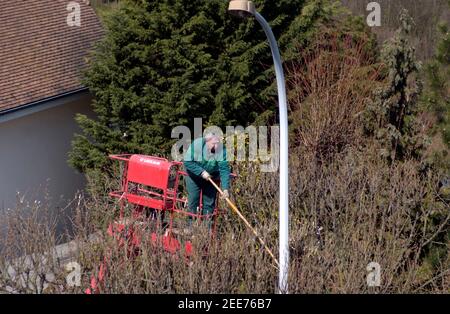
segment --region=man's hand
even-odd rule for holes
[[[204,171],[201,173],[201,177],[206,180],[207,180],[212,177],[211,176],[207,171],[206,171]]]
[[[230,196],[229,191],[228,190],[224,190],[222,196],[222,198],[229,198]]]

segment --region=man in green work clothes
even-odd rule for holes
[[[212,214],[214,210],[217,192],[214,186],[209,182],[208,178],[216,179],[220,178],[222,188],[224,193],[223,197],[229,197],[230,179],[230,168],[227,160],[226,150],[219,137],[210,133],[204,137],[196,139],[189,147],[184,157],[184,165],[187,173],[186,182],[188,194],[188,207],[190,212],[196,214],[200,203],[200,191],[202,191],[202,202],[203,206],[202,211],[202,215]]]

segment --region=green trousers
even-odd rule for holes
[[[200,177],[195,177],[187,176],[185,177],[188,196],[188,204],[189,212],[192,213],[197,214],[197,209],[200,205],[200,193],[202,190],[202,210],[201,214],[204,215],[213,213],[215,205],[217,192],[213,185],[209,182]]]

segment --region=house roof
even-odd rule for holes
[[[74,1],[54,0],[0,0],[0,112],[20,107],[33,102],[63,94],[83,88],[80,81],[81,72],[86,65],[86,58],[94,43],[102,37],[103,29],[92,7],[81,0],[76,2],[80,4],[80,26],[69,26],[67,21],[69,13],[68,4]]]

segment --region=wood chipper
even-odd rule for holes
[[[192,242],[188,239],[182,242],[179,229],[175,222],[175,216],[183,218],[190,216],[194,219],[201,220],[209,219],[212,223],[210,231],[212,237],[215,237],[217,217],[221,214],[216,202],[215,208],[212,214],[202,214],[202,201],[196,214],[190,213],[186,208],[187,198],[183,197],[181,189],[183,181],[182,177],[188,174],[182,170],[182,163],[157,157],[134,154],[124,154],[122,155],[110,155],[110,159],[121,162],[121,182],[119,190],[110,192],[110,196],[118,200],[120,208],[119,218],[111,223],[107,230],[107,234],[117,240],[120,245],[127,245],[129,255],[138,254],[139,247],[143,241],[142,237],[149,237],[153,246],[159,246],[169,253],[181,252],[187,259],[193,253]],[[90,287],[84,292],[89,293],[98,293],[108,268],[109,259],[106,255],[98,270],[97,276],[91,276]],[[129,213],[125,215],[125,208],[129,209]]]

